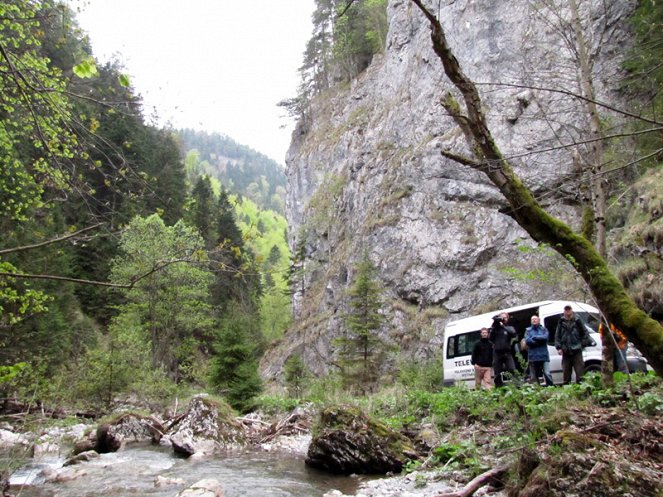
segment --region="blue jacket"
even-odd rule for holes
[[[549,361],[548,344],[549,332],[545,327],[540,324],[539,325],[531,326],[526,329],[525,336],[525,340],[528,347],[528,361],[540,361],[547,362]]]

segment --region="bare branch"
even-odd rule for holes
[[[477,162],[475,160],[456,154],[447,150],[443,150],[439,153],[445,157],[450,159],[463,165],[465,165],[477,170],[482,171],[486,168],[486,164]]]
[[[651,124],[658,126],[663,126],[663,122],[624,110],[604,102],[586,97],[575,92],[564,89],[537,86],[526,84],[495,82],[476,82],[476,86],[500,86],[524,89],[528,89],[556,93],[572,97],[576,99],[591,103],[619,114],[629,117]]]
[[[565,144],[563,143],[556,146],[530,151],[518,154],[505,155],[506,158],[511,159],[521,158],[534,155],[541,153],[564,149],[588,144],[600,140],[607,140],[630,137],[646,134],[663,132],[663,127],[656,127],[637,131],[617,133],[609,135],[605,135],[602,137],[596,137],[585,140],[577,141]]]
[[[40,243],[10,248],[11,249],[4,249],[0,250],[0,255],[11,253],[21,252],[38,248],[63,241],[77,236],[85,232],[95,229],[104,224],[105,223],[97,223],[97,224],[82,229],[70,234],[48,240]]]
[[[184,262],[189,263],[194,262],[189,259],[183,258],[157,262],[154,267],[142,274],[131,278],[130,283],[125,284],[119,283],[113,283],[94,280],[88,280],[55,275],[0,272],[0,277],[4,277],[22,279],[28,279],[51,280],[98,286],[105,287],[127,289],[132,289],[138,282],[167,267],[174,264]]]
[[[30,274],[18,273],[0,272],[0,277],[16,278],[21,279],[28,279],[51,280],[98,286],[129,289],[134,286],[135,282],[128,284],[117,284],[92,280],[88,280],[54,275],[40,274]]]
[[[343,9],[337,16],[337,18],[343,17],[354,3],[356,1],[354,0],[349,0],[348,2]]]

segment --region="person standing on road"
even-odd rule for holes
[[[576,317],[572,309],[571,305],[566,305],[557,326],[555,334],[555,347],[562,356],[563,384],[569,384],[571,381],[572,370],[575,374],[576,384],[582,380],[584,365],[582,353],[583,341],[587,339],[589,335],[586,328],[581,320]]]
[[[493,361],[493,345],[489,340],[489,329],[485,327],[480,330],[480,340],[475,343],[471,358],[471,363],[474,367],[475,371],[476,390],[481,389],[482,383],[487,390],[493,388],[493,378],[492,380],[493,371],[492,367]]]

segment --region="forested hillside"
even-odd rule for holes
[[[188,129],[176,130],[177,137],[186,156],[186,165],[187,177],[192,178],[205,174],[217,179],[231,191],[247,197],[264,209],[271,209],[282,215],[284,214],[285,193],[285,174],[282,166],[260,153],[246,146],[239,144],[229,137],[218,133],[210,133]]]
[[[284,218],[264,206],[282,209],[283,174],[274,162],[225,138],[232,149],[218,149],[219,135],[207,148],[197,141],[206,159],[185,162],[182,141],[177,132],[148,125],[142,114],[142,103],[120,66],[98,64],[71,11],[65,5],[23,0],[16,2],[0,2],[0,225],[3,235],[0,241],[0,395],[46,403],[60,402],[101,407],[132,394],[147,398],[167,398],[178,389],[202,388],[226,395],[237,409],[249,409],[251,398],[262,389],[256,363],[269,342],[281,335],[290,315],[285,277],[289,259]],[[226,176],[201,164],[223,158]]]

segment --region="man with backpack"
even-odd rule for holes
[[[584,363],[582,354],[583,344],[589,337],[588,331],[582,321],[576,317],[570,305],[566,305],[557,326],[555,334],[555,347],[562,356],[563,384],[567,384],[571,382],[572,371],[575,372],[575,377],[577,384],[581,381],[584,367]]]

